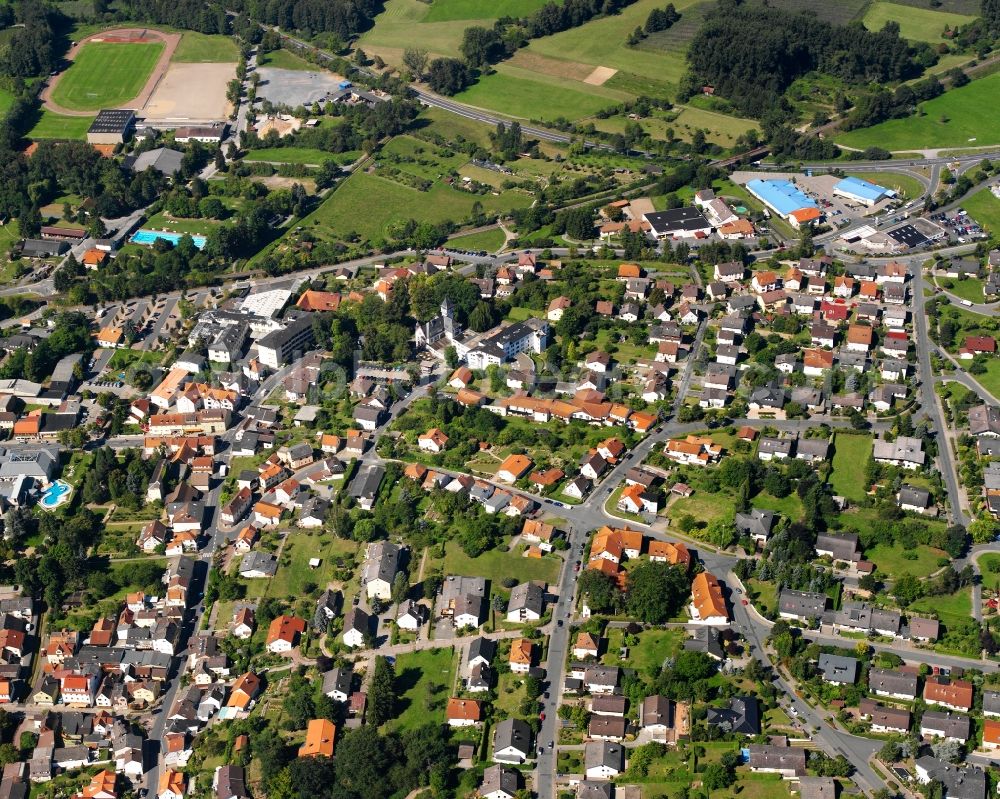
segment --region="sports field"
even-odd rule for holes
[[[94,120],[94,116],[65,116],[43,109],[37,122],[26,134],[26,138],[34,140],[56,139],[77,140],[84,140],[88,129]]]
[[[239,59],[239,50],[233,39],[229,36],[204,34],[193,31],[183,31],[181,40],[171,58],[172,62],[206,63],[221,62],[231,62],[236,63]]]
[[[437,182],[426,193],[372,174],[356,172],[335,190],[323,204],[301,222],[301,226],[310,230],[318,236],[338,239],[353,231],[363,239],[375,242],[387,236],[392,225],[412,218],[420,222],[439,223],[447,220],[462,221],[470,215],[473,203],[479,201],[487,214],[530,205],[531,197],[525,192],[504,192],[500,196],[471,194]],[[366,210],[362,215],[357,212],[359,208]]]
[[[965,86],[949,91],[919,106],[924,115],[888,121],[869,128],[852,131],[837,137],[837,143],[859,148],[878,146],[891,151],[992,145],[1000,142],[1000,129],[997,125],[996,99],[1000,94],[1000,72],[973,81]]]
[[[286,50],[282,49],[269,52],[259,57],[258,62],[258,67],[267,67],[303,71],[317,71],[318,67],[306,60]]]
[[[888,21],[899,23],[901,36],[907,39],[935,43],[942,40],[942,34],[946,25],[952,28],[973,22],[974,17],[944,11],[921,8],[878,0],[869,7],[863,19],[863,23],[866,28],[873,31],[881,30]]]
[[[137,43],[113,43],[89,42],[82,47],[73,62],[54,87],[52,97],[53,101],[63,108],[78,111],[88,111],[114,107],[128,102],[137,96],[149,77],[164,48],[163,42]]]

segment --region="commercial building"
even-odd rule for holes
[[[766,180],[754,179],[746,183],[746,189],[754,196],[794,227],[820,221],[822,214],[816,201],[807,196],[793,183],[787,180],[773,179]]]
[[[283,328],[267,334],[257,342],[259,362],[275,371],[285,365],[296,352],[302,352],[313,343],[313,333],[312,320],[308,315],[291,322]]]
[[[701,210],[693,206],[644,214],[643,219],[647,222],[654,237],[658,239],[677,238],[705,238],[712,233],[712,226]]]
[[[833,189],[833,194],[870,208],[886,198],[895,196],[895,192],[866,180],[854,177],[847,177],[836,184]]]

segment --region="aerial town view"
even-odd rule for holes
[[[6,0],[0,16],[0,799],[995,799],[1000,782],[1000,0]]]

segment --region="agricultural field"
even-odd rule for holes
[[[968,24],[974,17],[961,14],[910,6],[877,0],[868,9],[863,18],[863,24],[868,30],[875,31],[881,30],[887,22],[897,22],[900,28],[900,35],[906,39],[935,43],[941,41],[943,32],[946,26],[951,28]]]
[[[204,63],[237,62],[239,58],[239,50],[237,45],[231,37],[219,35],[208,35],[193,31],[183,31],[182,38],[171,58],[171,62],[190,63]]]
[[[26,133],[26,138],[34,140],[52,139],[57,140],[84,140],[88,129],[94,120],[94,116],[63,116],[47,110],[41,109],[36,124]]]
[[[342,238],[353,231],[362,238],[377,241],[386,236],[391,226],[411,218],[421,222],[438,223],[449,220],[462,221],[470,215],[473,204],[479,200],[487,214],[529,206],[532,198],[524,192],[510,191],[497,196],[491,194],[478,195],[456,189],[438,181],[426,192],[371,174],[358,172],[354,174],[340,185],[320,207],[302,221],[302,227],[311,227],[319,237]],[[365,208],[365,214],[358,214],[358,208]]]
[[[424,20],[428,22],[436,22],[456,20],[469,20],[482,18],[484,7],[482,0],[435,0],[429,7]],[[525,16],[532,13],[545,4],[546,0],[492,0],[487,6],[492,15],[497,18],[509,16],[514,17]]]
[[[447,245],[449,247],[474,251],[484,250],[488,252],[494,252],[500,249],[506,241],[506,237],[500,229],[494,229],[455,237],[448,240]]]
[[[52,100],[64,108],[79,111],[94,111],[123,104],[136,97],[145,84],[164,48],[163,42],[137,43],[111,43],[89,42],[82,47],[72,64],[61,77],[53,89]]]
[[[859,178],[893,190],[908,199],[919,198],[924,192],[924,186],[916,178],[906,175],[886,172],[869,173],[868,172],[851,172],[847,173],[851,176]]]
[[[342,165],[352,163],[361,155],[357,150],[344,153],[329,153],[318,149],[302,147],[277,147],[248,151],[243,160],[254,162],[266,162],[318,166],[330,160]]]
[[[626,42],[629,35],[637,26],[642,26],[652,9],[662,7],[662,0],[639,0],[615,15],[593,20],[581,26],[532,41],[522,52],[544,56],[554,60],[595,67],[605,67],[618,72],[604,84],[613,89],[617,82],[628,81],[630,76],[656,76],[656,80],[668,85],[670,94],[686,70],[685,50],[698,28],[688,16],[700,18],[705,6],[696,0],[679,0],[673,4],[682,17],[671,29],[647,40],[637,47],[629,47]]]
[[[8,91],[4,89],[0,89],[0,116],[5,115],[14,103],[14,96]]]
[[[836,25],[845,25],[859,16],[865,7],[868,0],[840,0],[834,3],[816,3],[812,0],[768,0],[767,5],[773,8],[784,10],[790,13],[806,13]]]
[[[432,22],[427,18],[434,6],[417,0],[387,0],[384,4],[384,11],[376,17],[372,28],[360,37],[358,44],[366,53],[379,55],[388,63],[399,67],[403,50],[418,43],[433,56],[459,56],[459,48],[464,30],[472,24],[491,25],[495,19],[489,16],[449,18]],[[457,4],[474,8],[477,4],[468,0],[458,0]],[[451,5],[447,2],[440,2],[441,7]]]
[[[760,129],[755,121],[736,117],[692,106],[676,106],[673,110],[638,120],[637,124],[655,139],[665,141],[668,137],[667,130],[672,130],[674,138],[690,142],[696,130],[704,130],[706,139],[723,147],[732,147],[739,136],[750,130]],[[624,116],[613,116],[605,119],[594,119],[594,126],[599,130],[611,133],[623,133],[629,120]]]
[[[988,190],[982,190],[964,200],[963,207],[974,219],[995,236],[1000,235],[1000,200]]]
[[[550,121],[561,118],[573,120],[589,117],[601,110],[627,99],[629,95],[610,91],[603,87],[588,87],[583,83],[556,76],[536,73],[504,63],[497,65],[495,73],[485,77],[455,97],[457,101],[482,108],[499,111],[512,117]]]
[[[1000,133],[996,128],[995,99],[1000,89],[1000,72],[973,81],[965,86],[945,93],[920,105],[919,116],[890,120],[869,128],[852,131],[837,137],[837,143],[850,147],[863,148],[877,146],[893,151],[929,148],[949,148],[969,146],[984,146],[1000,142]]]

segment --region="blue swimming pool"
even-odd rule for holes
[[[53,509],[67,501],[73,489],[71,485],[62,480],[57,480],[44,490],[39,504],[44,508],[49,509]]]
[[[158,239],[162,239],[170,242],[175,246],[177,246],[185,234],[144,229],[140,229],[135,232],[131,238],[131,241],[138,244],[151,245]],[[199,249],[204,248],[206,241],[206,237],[199,235],[192,235],[191,237],[195,245]]]

